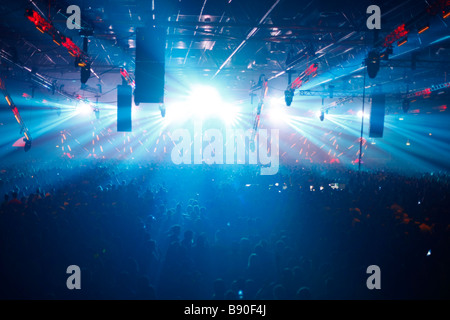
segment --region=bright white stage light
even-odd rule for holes
[[[286,106],[284,101],[284,97],[272,97],[268,99],[268,103],[267,108],[267,112],[268,116],[271,121],[276,123],[283,122],[286,118]],[[264,110],[263,113],[265,112]]]
[[[225,123],[230,125],[235,123],[238,119],[239,115],[239,108],[231,104],[222,104],[220,108],[220,110],[218,110],[218,114],[220,117]]]
[[[86,115],[93,111],[93,110],[90,104],[83,101],[81,101],[76,108],[75,112],[76,112],[77,114]]]
[[[284,121],[286,118],[286,111],[284,107],[282,106],[272,106],[268,111],[268,113],[270,120],[277,123],[280,122]]]
[[[199,85],[192,87],[190,94],[187,99],[186,103],[183,103],[185,109],[184,111],[185,117],[190,117],[194,119],[205,119],[209,117],[216,117],[222,119],[227,124],[233,124],[237,119],[239,115],[239,107],[224,102],[217,89],[213,87],[204,85]]]
[[[269,104],[273,107],[281,107],[285,106],[285,103],[283,98],[279,98],[273,97],[269,99]]]
[[[367,114],[365,112],[364,114],[361,110],[357,112],[357,114],[358,118],[362,118],[364,115],[364,119],[365,118],[369,119],[370,116]]]
[[[192,89],[187,101],[189,109],[192,110],[193,116],[204,118],[212,115],[220,111],[223,104],[222,100],[217,90],[210,86],[196,86],[192,88]]]

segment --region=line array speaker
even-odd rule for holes
[[[135,86],[134,99],[136,105],[143,103],[164,103],[165,69],[166,29],[159,27],[141,27],[136,29],[136,48],[135,71]]]
[[[132,90],[131,86],[127,85],[118,85],[117,88],[117,132],[132,132]]]
[[[377,93],[372,96],[372,100],[370,116],[370,120],[369,137],[374,138],[379,138],[383,137],[384,126],[385,110],[385,94]]]

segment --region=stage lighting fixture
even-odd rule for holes
[[[385,60],[389,60],[390,55],[393,53],[393,49],[392,46],[390,46],[386,48],[384,52],[380,57],[381,58],[383,58]]]
[[[368,118],[369,120],[370,116],[371,115],[367,114],[361,110],[357,112],[357,116],[362,119],[364,116],[364,118]]]
[[[31,141],[25,138],[22,140],[25,142],[24,151],[27,152],[30,150],[31,146]]]
[[[223,105],[222,99],[218,91],[214,87],[205,85],[196,85],[191,88],[191,92],[186,101],[192,111],[194,116],[201,118],[205,118],[219,114],[220,110]]]
[[[321,111],[320,116],[319,117],[320,121],[324,121],[324,117],[325,117],[324,111]]]
[[[219,107],[215,112],[215,115],[225,123],[225,124],[230,125],[235,124],[237,120],[238,122],[240,111],[239,107],[232,104],[226,103],[222,103]]]
[[[57,116],[59,117],[61,114],[61,108],[58,107],[57,110]]]
[[[100,117],[99,113],[99,109],[97,108],[96,108],[93,110],[96,118],[97,119],[101,118]]]
[[[76,112],[79,114],[86,115],[90,113],[92,110],[92,108],[88,102],[82,101],[81,101],[78,106],[77,105]]]
[[[404,37],[400,39],[399,40],[397,44],[398,47],[402,46],[404,44],[408,41],[407,38],[408,37]]]
[[[374,78],[375,78],[379,70],[380,66],[379,58],[379,54],[376,49],[369,51],[368,57],[365,62],[366,62],[367,70],[369,77],[373,79]]]
[[[418,33],[419,34],[420,34],[424,32],[430,28],[429,25],[430,24],[425,24],[427,25],[424,25],[420,27],[419,26]]]
[[[285,90],[285,101],[287,106],[290,106],[293,100],[294,92],[292,90],[288,89],[289,90]]]
[[[86,84],[86,83],[90,77],[90,63],[88,63],[83,67],[81,67],[80,76],[80,80],[82,84]]]
[[[286,114],[286,110],[288,110],[281,105],[272,105],[267,111],[267,113],[271,121],[275,123],[281,123],[285,121],[287,119]]]
[[[159,108],[161,115],[162,118],[164,118],[166,113],[166,108],[164,104],[159,104]]]

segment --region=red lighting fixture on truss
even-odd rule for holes
[[[423,27],[419,27],[418,32],[418,34],[421,34],[430,28],[429,25],[430,24],[426,24],[426,25],[421,26]]]
[[[16,120],[20,126],[21,127],[21,131],[24,135],[23,141],[25,142],[24,149],[26,153],[31,147],[31,140],[32,142],[31,136],[25,124],[20,115],[19,111],[17,107],[14,103],[11,97],[6,89],[6,87],[3,79],[0,78],[0,90],[3,94],[7,102],[13,113]]]
[[[406,29],[405,24],[402,24],[399,26],[393,31],[386,36],[383,46],[384,47],[386,48],[390,46],[395,42],[401,39],[406,37],[408,35],[409,31],[410,30]]]
[[[120,73],[128,85],[130,85],[134,90],[135,86],[135,81],[133,77],[128,72],[123,66],[121,69],[120,67]]]
[[[317,76],[318,65],[319,64],[316,63],[312,64],[293,81],[289,83],[288,87],[285,91],[285,101],[287,106],[290,106],[292,102],[294,94],[296,89],[300,88],[303,84],[307,83],[310,79],[316,76]]]
[[[397,42],[397,47],[404,45],[408,40],[408,35],[413,28],[417,28],[418,34],[421,34],[429,29],[430,29],[429,18],[431,16],[442,15],[442,18],[447,19],[450,15],[450,0],[437,0],[430,3],[427,7],[412,18],[407,22],[399,25],[383,39],[382,39],[374,46],[380,48],[380,58],[387,60],[392,52],[392,47],[395,42]]]
[[[53,40],[57,45],[61,45],[66,48],[71,56],[75,58],[75,66],[82,68],[82,73],[81,82],[85,83],[89,77],[90,67],[90,58],[85,51],[81,50],[70,38],[65,36],[58,30],[53,26],[53,24],[43,17],[36,11],[32,9],[27,9],[25,14],[27,18],[31,21],[40,32],[45,33],[51,36]]]
[[[406,37],[399,39],[397,43],[398,48],[399,47],[406,43],[408,41],[407,37]]]
[[[266,75],[262,74],[259,79],[258,83],[253,90],[260,89],[260,99],[257,108],[257,110],[254,122],[253,127],[252,135],[250,141],[250,147],[253,152],[255,149],[255,143],[256,133],[259,127],[260,121],[260,117],[264,104],[264,100],[267,95],[268,89],[268,81],[265,76]]]

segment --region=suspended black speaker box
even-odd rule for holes
[[[117,132],[132,132],[132,90],[131,86],[127,85],[118,85],[117,88]]]
[[[372,102],[370,116],[370,120],[369,137],[374,138],[379,138],[383,137],[384,126],[385,110],[385,94],[377,93],[372,96]]]
[[[142,28],[136,28],[136,48],[135,71],[135,85],[134,100],[136,105],[143,103],[164,103],[165,68],[166,29],[159,27],[150,27]]]

